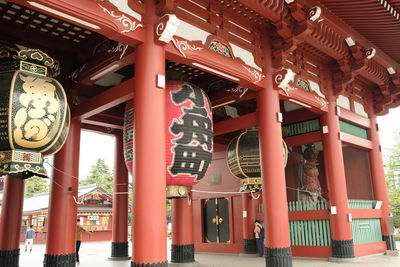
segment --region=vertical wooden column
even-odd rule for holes
[[[133,236],[132,261],[131,266],[167,266],[166,223],[166,172],[165,145],[166,133],[165,110],[166,92],[164,88],[157,88],[157,75],[165,75],[165,48],[154,43],[154,37],[155,9],[156,1],[144,1],[145,13],[142,17],[145,25],[145,42],[137,46],[136,52],[135,69],[134,125],[135,161],[134,189],[133,198]]]
[[[128,171],[125,165],[123,151],[123,137],[122,133],[115,135],[116,139],[115,146],[114,177],[113,194],[112,219],[112,250],[110,260],[125,260],[130,259],[128,252]]]
[[[78,192],[79,160],[81,124],[80,120],[72,119],[67,139],[63,147],[56,154],[54,158],[54,164],[55,168],[53,172],[53,177],[51,181],[48,220],[48,224],[46,248],[46,253],[44,257],[44,266],[52,267],[55,266],[69,267],[75,266],[75,249],[77,205],[73,197],[77,198]]]
[[[265,234],[266,246],[265,252],[266,262],[266,266],[292,266],[292,255],[290,246],[289,225],[284,167],[281,124],[278,120],[278,113],[280,112],[279,97],[278,91],[273,89],[272,75],[273,71],[271,63],[272,62],[270,41],[267,37],[263,37],[264,65],[263,71],[266,77],[265,79],[266,83],[264,89],[258,92],[257,97],[259,135],[260,143],[261,164],[262,178],[263,184],[262,188],[264,212],[264,221],[266,236]]]
[[[323,133],[323,147],[325,167],[329,194],[331,214],[330,220],[331,224],[332,252],[332,257],[337,258],[350,258],[354,257],[354,246],[352,238],[351,227],[349,219],[349,213],[347,191],[342,147],[342,143],[340,137],[340,133],[339,118],[337,114],[336,96],[334,95],[330,70],[325,70],[326,84],[326,89],[327,93],[326,97],[328,101],[328,113],[321,116],[321,125]]]
[[[19,259],[20,251],[19,246],[21,226],[24,195],[24,180],[15,178],[11,176],[5,176],[5,183],[1,209],[0,224],[0,266],[19,267]]]
[[[243,237],[242,241],[243,245],[243,254],[256,254],[257,252],[257,247],[256,240],[254,237],[253,230],[254,226],[254,222],[256,219],[254,215],[254,210],[252,210],[252,201],[251,197],[249,193],[246,193],[241,195],[242,201],[242,213],[243,211],[242,220],[242,227]]]
[[[371,127],[368,132],[368,135],[372,143],[373,147],[369,152],[369,157],[371,176],[372,183],[375,201],[376,200],[382,201],[382,206],[383,216],[380,221],[382,234],[382,239],[386,242],[388,250],[396,250],[396,243],[393,238],[393,235],[389,232],[388,218],[390,215],[390,211],[384,170],[379,136],[377,120],[372,107],[370,111],[371,116],[370,117]]]
[[[193,207],[191,203],[191,196],[188,198],[178,198],[172,199],[171,204],[172,239],[171,252],[171,262],[176,263],[187,263],[195,261],[194,256],[194,249],[193,226]]]

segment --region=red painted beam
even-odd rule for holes
[[[86,102],[80,104],[73,109],[72,110],[72,117],[77,117],[82,120],[90,117],[125,102],[133,98],[134,92],[134,77],[92,98]]]
[[[314,132],[300,135],[284,138],[284,140],[287,146],[290,147],[306,144],[308,144],[318,142],[322,140],[322,135],[320,131],[316,132]]]
[[[82,120],[82,123],[93,125],[101,126],[103,127],[122,130],[123,128],[123,124],[124,120],[123,117],[118,118],[114,117],[106,116],[102,114],[98,114]]]
[[[344,120],[352,123],[364,128],[368,128],[367,129],[371,127],[369,119],[355,113],[349,110],[342,108],[340,108],[340,115],[339,117]]]
[[[288,212],[289,218],[289,220],[293,221],[296,220],[326,220],[330,219],[330,215],[328,211],[326,210],[317,210],[313,211],[296,211]]]
[[[126,47],[123,45],[120,46],[120,50],[116,50],[119,44],[116,44],[109,50],[97,56],[85,65],[81,72],[77,78],[78,84],[82,84],[88,86],[93,85],[96,81],[109,74],[117,71],[130,64],[134,63],[135,54],[134,52],[134,48],[130,47]]]
[[[348,211],[352,214],[352,218],[355,219],[360,219],[377,218],[381,218],[383,217],[383,213],[381,209],[351,209]]]
[[[192,42],[176,36],[165,46],[166,58],[175,62],[185,64],[223,78],[239,84],[244,87],[257,91],[263,89],[265,85],[265,75],[261,72],[247,65],[242,61],[235,59],[229,58],[210,50],[200,42]]]
[[[37,11],[89,30],[103,35],[110,39],[132,46],[135,46],[144,41],[144,28],[142,23],[133,17],[125,13],[120,12],[116,7],[108,2],[101,3],[97,1],[87,0],[37,0],[33,1],[19,0],[11,0],[8,2],[13,2],[27,7]]]
[[[355,147],[366,150],[371,150],[373,147],[372,142],[368,140],[352,135],[342,132],[341,131],[342,137],[342,142],[348,144],[349,144]]]
[[[212,108],[215,108],[227,105],[229,104],[241,102],[256,98],[256,93],[247,89],[247,88],[242,88],[244,89],[243,90],[235,92],[231,92],[226,90],[222,90],[217,92],[210,95],[209,96],[211,102]],[[228,90],[232,89],[233,90],[236,88],[229,88]],[[248,90],[245,92],[246,91],[242,91],[245,90]]]
[[[303,121],[319,117],[319,115],[307,109],[300,109],[294,111],[283,113],[283,124],[287,124],[297,122]]]
[[[122,133],[120,132],[122,131],[118,129],[108,128],[100,126],[88,124],[82,123],[82,129],[84,130],[93,132],[98,133],[109,135],[114,135]]]
[[[258,125],[257,124],[257,114],[255,111],[254,113],[250,113],[236,118],[229,119],[224,121],[218,122],[214,124],[214,136],[216,136],[232,132],[243,129],[249,127]]]

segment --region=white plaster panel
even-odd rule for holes
[[[118,10],[131,16],[140,21],[142,21],[141,14],[138,13],[133,10],[128,6],[128,1],[130,0],[109,0],[109,2],[110,2],[118,8]]]
[[[317,93],[320,97],[325,98],[325,95],[322,93],[318,84],[310,80],[308,80],[310,84],[311,90]]]
[[[232,51],[235,57],[239,57],[240,58],[248,65],[260,71],[262,71],[262,69],[256,64],[254,60],[254,56],[251,52],[240,47],[231,43],[229,43],[232,49]]]
[[[190,41],[198,41],[198,40],[202,41],[203,45],[206,43],[207,38],[210,34],[210,33],[203,30],[186,22],[182,20],[181,19],[177,30],[174,36],[178,36],[186,39]]]
[[[365,112],[364,107],[361,103],[354,101],[354,103],[355,113],[356,113],[364,117],[368,118],[368,114]]]
[[[339,96],[336,101],[337,105],[348,110],[350,110],[350,102],[348,98],[349,97],[342,96],[344,95],[339,95]]]

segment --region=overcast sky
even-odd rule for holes
[[[388,149],[392,148],[395,143],[394,134],[394,130],[396,129],[400,129],[400,107],[393,109],[391,109],[387,115],[378,117],[378,121],[379,129],[380,136],[381,146]]]
[[[89,173],[92,165],[96,162],[97,158],[103,158],[112,171],[114,164],[114,150],[115,140],[112,136],[99,134],[87,131],[82,131],[81,138],[80,165],[80,169],[79,173],[80,179],[85,179]],[[400,128],[400,107],[392,110],[386,115],[378,117],[378,122],[379,126],[381,143],[383,148],[390,149],[395,143],[393,130]]]

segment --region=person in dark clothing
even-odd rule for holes
[[[255,223],[254,231],[256,239],[257,246],[259,255],[259,257],[262,257],[264,253],[264,228],[259,220],[255,220],[254,225]]]
[[[90,234],[91,234],[90,232],[85,230],[84,228],[80,226],[80,220],[78,217],[77,221],[76,232],[76,261],[78,264],[80,263],[79,258],[79,251],[81,243],[82,233],[82,232],[86,232]]]
[[[30,249],[30,253],[31,251],[32,253],[33,241],[35,234],[35,230],[33,229],[33,225],[30,225],[30,228],[26,231],[25,236],[26,241],[25,242],[25,252],[27,252],[27,251],[28,245]]]

